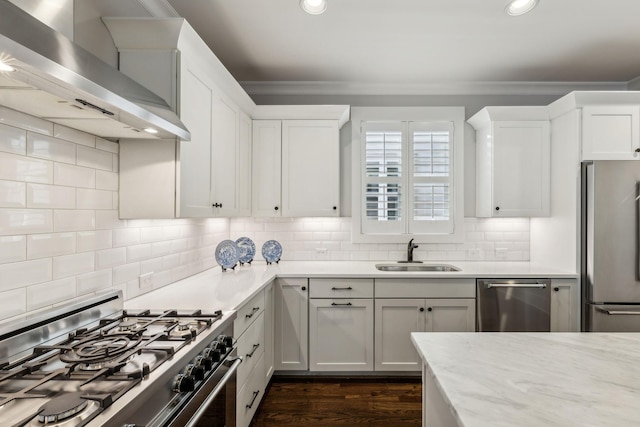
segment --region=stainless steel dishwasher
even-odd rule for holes
[[[551,288],[549,279],[483,279],[477,281],[477,332],[550,332],[550,296]]]

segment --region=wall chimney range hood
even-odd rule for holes
[[[160,97],[82,48],[10,2],[2,0],[0,4],[0,61],[13,67],[16,71],[0,71],[0,105],[60,124],[106,138],[116,138],[173,139],[190,140],[190,132],[167,103]]]

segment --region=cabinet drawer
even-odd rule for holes
[[[476,291],[475,286],[475,279],[453,278],[449,279],[375,279],[375,298],[475,298]]]
[[[373,298],[373,279],[338,279],[310,279],[309,283],[310,289],[310,298]]]
[[[236,425],[239,427],[248,427],[252,419],[261,400],[263,399],[266,387],[264,373],[264,357],[260,357],[257,362],[246,383],[238,392],[236,402],[237,406],[236,411]]]
[[[243,305],[237,312],[237,317],[234,323],[234,337],[239,338],[246,329],[253,323],[264,310],[264,291],[260,291],[257,295],[253,297],[250,301]]]
[[[237,371],[237,383],[240,388],[246,381],[249,374],[255,366],[257,361],[264,352],[264,315],[260,314],[259,316],[246,331],[237,341],[237,348],[238,356],[242,357],[243,361]]]

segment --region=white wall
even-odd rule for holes
[[[154,288],[159,287],[215,266],[214,252],[216,244],[228,237],[229,220],[225,219],[191,220],[118,220],[118,144],[0,107],[0,320],[66,303],[80,296],[111,288],[122,289],[127,300],[143,292],[138,285],[138,275],[154,271]]]

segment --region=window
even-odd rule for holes
[[[354,241],[405,242],[408,235],[430,237],[421,241],[456,241],[456,221],[461,226],[462,218],[462,194],[455,193],[455,183],[462,183],[462,127],[464,116],[464,109],[447,107],[442,109],[430,108],[403,108],[399,109],[363,108],[354,108],[352,117],[354,152],[354,193],[353,197]],[[382,120],[385,111],[390,111],[390,120]],[[402,111],[408,111],[406,120],[399,119]]]

